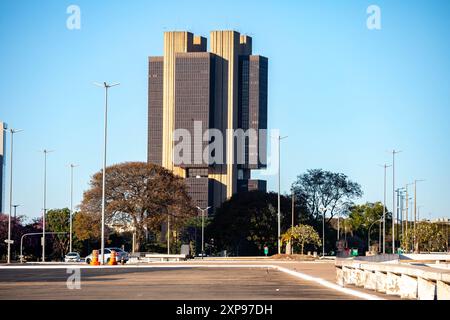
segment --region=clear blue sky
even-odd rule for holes
[[[377,165],[392,161],[386,150],[394,148],[404,151],[397,158],[397,181],[400,186],[415,179],[427,179],[419,187],[418,200],[423,218],[449,216],[450,170],[450,1],[221,1],[220,6],[211,1],[31,1],[1,0],[0,5],[0,118],[11,126],[26,130],[15,137],[15,203],[21,204],[19,213],[34,216],[41,215],[43,156],[37,151],[46,148],[55,150],[48,158],[48,208],[69,206],[69,162],[76,162],[76,204],[80,201],[91,175],[100,169],[102,161],[103,91],[92,85],[93,81],[120,81],[122,85],[111,90],[108,164],[136,160],[145,162],[147,145],[147,55],[162,55],[164,30],[187,30],[208,37],[210,30],[233,29],[253,36],[254,52],[269,57],[269,128],[281,128],[281,133],[290,137],[283,142],[282,175],[282,191],[288,191],[296,176],[309,168],[320,168],[344,173],[362,185],[365,194],[360,202],[381,200],[383,195],[383,169]],[[382,30],[366,29],[366,8],[375,3],[381,8]],[[80,5],[81,13],[81,30],[66,29],[66,8],[72,4]],[[268,185],[271,190],[277,189],[276,177],[269,177]],[[392,189],[390,172],[388,188]]]

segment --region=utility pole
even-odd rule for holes
[[[13,204],[14,212],[14,223],[17,224],[17,207],[21,206],[19,204],[15,204],[14,206]],[[14,257],[16,257],[16,250],[14,250]],[[12,228],[12,229],[14,232],[16,231]]]
[[[325,216],[327,209],[326,207],[322,206],[319,208],[322,212],[323,217],[322,222],[323,222],[322,225],[322,257],[325,257]]]
[[[277,222],[278,224],[277,229],[277,240],[278,254],[281,254],[281,215],[280,202],[280,198],[281,190],[280,192],[281,186],[281,140],[287,138],[287,136],[282,137],[278,134],[278,201]]]
[[[203,260],[204,252],[204,224],[205,212],[207,212],[211,207],[209,206],[203,209],[197,206],[196,208],[200,210],[202,214],[202,235],[201,248],[201,252],[202,258]]]
[[[292,215],[291,219],[292,219],[291,224],[292,230],[294,227],[294,222],[295,208],[294,210],[295,206],[295,195],[293,191],[292,192],[292,202],[291,207]]]
[[[409,195],[408,186],[412,185],[412,183],[410,183],[405,185],[405,207],[406,205],[405,211],[406,215],[405,234],[407,239],[408,239],[407,243],[409,243],[409,237],[410,237],[408,229],[409,229]],[[405,249],[407,249],[406,247]]]
[[[413,241],[413,250],[416,251],[416,243],[417,239],[416,234],[417,214],[417,182],[422,182],[426,180],[417,180],[417,178],[414,182],[414,219],[413,230],[414,234]]]
[[[11,253],[11,242],[12,244],[11,235],[11,220],[13,204],[13,152],[14,138],[14,134],[22,131],[24,130],[18,129],[12,129],[11,127],[10,132],[11,136],[10,141],[11,141],[10,150],[10,175],[9,196],[9,201],[10,209],[9,207],[8,226],[8,230],[7,251],[7,261],[8,265],[10,263]]]
[[[396,217],[397,222],[396,226],[397,232],[397,236],[399,240],[401,240],[401,236],[399,235],[403,235],[403,231],[402,226],[403,226],[403,222],[402,199],[402,190],[403,192],[404,188],[399,188],[395,190],[395,191],[397,195],[396,209],[396,213],[397,219]]]
[[[101,264],[104,264],[104,257],[105,235],[105,212],[106,202],[105,198],[106,178],[106,168],[107,146],[107,126],[108,104],[108,89],[115,86],[119,85],[121,83],[108,84],[104,81],[102,84],[98,83],[93,83],[97,86],[105,88],[105,100],[104,123],[104,135],[103,158],[102,182],[102,204],[101,208],[102,208],[101,214],[102,218],[101,232]]]
[[[74,167],[76,167],[78,166],[74,164],[70,164],[71,177],[70,182],[71,180],[70,187],[70,209],[69,220],[70,232],[70,236],[69,241],[70,239],[69,248],[69,252],[72,252],[73,232],[73,171]]]
[[[392,156],[393,160],[392,164],[393,172],[393,182],[392,197],[393,201],[392,218],[392,253],[395,254],[395,225],[396,221],[395,216],[396,209],[395,196],[395,156],[396,154],[402,152],[400,151],[396,151],[395,149],[393,150],[392,151]]]
[[[43,192],[43,206],[42,231],[42,258],[42,262],[45,262],[45,239],[46,233],[45,235],[46,227],[46,197],[47,189],[46,191],[47,185],[47,180],[46,182],[47,176],[46,178],[47,172],[47,154],[53,152],[53,150],[48,150],[44,149],[43,151],[44,157],[44,171]]]
[[[387,168],[391,167],[393,165],[389,165],[385,164],[382,166],[384,169],[384,193],[383,212],[383,242],[382,251],[384,255],[386,253],[385,249],[386,241],[386,184],[387,172]]]

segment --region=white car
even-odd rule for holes
[[[105,251],[104,260],[106,264],[109,263],[111,254],[111,250],[114,250],[116,253],[116,259],[118,263],[122,263],[121,262],[125,263],[129,260],[129,256],[128,253],[119,248],[105,248]],[[90,264],[92,260],[92,253],[85,258],[85,263]],[[101,257],[101,250],[97,250],[99,251],[99,255],[98,257],[100,263]]]
[[[75,252],[69,252],[69,253],[65,255],[64,261],[67,262],[80,262],[81,259],[79,253]]]

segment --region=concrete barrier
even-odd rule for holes
[[[342,286],[349,285],[353,285],[362,287],[391,295],[396,295],[402,298],[407,299],[434,300],[432,299],[445,300],[450,300],[450,270],[446,270],[428,267],[420,265],[409,265],[387,262],[383,263],[348,259],[336,259],[336,266],[337,271],[336,275],[337,283]]]
[[[396,274],[391,272],[387,272],[386,283],[386,294],[391,295],[400,295],[400,276],[399,276]]]
[[[365,279],[364,288],[367,289],[373,290],[377,290],[377,280],[376,273],[368,270],[364,270],[365,275]]]
[[[450,284],[442,281],[437,281],[437,299],[440,300],[450,300]]]
[[[376,291],[383,293],[386,293],[387,278],[387,274],[379,271],[375,271],[376,279]]]
[[[400,278],[400,297],[404,299],[417,299],[418,285],[418,279],[404,274],[402,274]]]
[[[342,268],[336,268],[336,283],[341,286],[344,287],[345,283],[344,282],[344,277]]]
[[[420,300],[435,300],[436,298],[436,282],[424,279],[419,277],[417,280],[418,286],[418,297],[416,297]]]

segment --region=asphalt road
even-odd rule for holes
[[[356,298],[309,281],[305,281],[279,271],[256,268],[201,268],[163,268],[151,269],[147,268],[81,269],[80,289],[68,289],[66,281],[70,275],[65,269],[0,269],[0,299],[60,299],[64,300],[83,299],[179,299],[183,300],[198,299],[231,299],[235,300],[292,299],[303,300],[330,299],[335,300]]]

